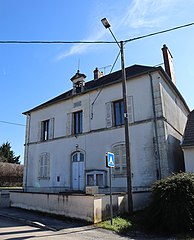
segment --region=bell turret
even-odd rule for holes
[[[73,92],[74,94],[82,92],[84,90],[85,82],[86,75],[79,72],[79,69],[76,74],[71,78],[71,80],[73,83]]]

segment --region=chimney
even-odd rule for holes
[[[174,84],[176,85],[176,80],[174,72],[173,62],[173,58],[167,46],[165,45],[167,44],[164,44],[162,49],[164,62],[165,70],[166,72],[169,76]]]
[[[96,67],[97,68],[93,71],[94,75],[94,80],[96,80],[103,76],[103,72],[99,71],[100,70]]]

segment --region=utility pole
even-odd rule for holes
[[[105,28],[108,28],[115,41],[119,47],[120,48],[121,58],[122,79],[122,88],[124,107],[124,119],[125,135],[125,139],[126,157],[127,177],[127,186],[128,206],[128,211],[129,215],[132,215],[133,211],[133,203],[132,190],[131,171],[130,149],[129,142],[129,136],[128,109],[127,99],[126,82],[126,75],[124,59],[124,52],[123,41],[118,42],[111,29],[110,30],[111,25],[110,24],[106,18],[103,18],[101,21]]]
[[[133,206],[132,191],[131,172],[131,165],[130,156],[129,135],[128,116],[128,107],[127,100],[126,81],[126,75],[124,59],[123,41],[121,41],[120,44],[121,59],[122,77],[122,87],[124,106],[124,118],[125,134],[125,138],[126,154],[126,158],[127,176],[127,185],[128,205],[128,209],[129,215],[132,215],[133,211]]]

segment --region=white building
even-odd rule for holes
[[[194,172],[194,110],[192,110],[189,114],[187,122],[185,129],[182,145],[182,147],[184,154],[185,164],[185,168],[186,172]]]
[[[113,169],[112,180],[113,191],[126,191],[126,169],[124,135],[121,71],[104,76],[96,69],[94,73],[94,80],[85,82],[86,76],[78,71],[72,79],[73,85],[72,89],[24,113],[27,118],[25,149],[25,163],[24,186],[26,192],[53,192],[76,191],[85,191],[86,186],[99,186],[99,192],[106,192],[109,185],[108,176],[105,160],[105,152],[110,151],[115,154],[116,167]],[[147,191],[153,182],[174,172],[185,169],[180,145],[183,134],[189,110],[183,98],[170,77],[161,67],[153,67],[134,65],[126,69],[129,129],[130,135],[130,153],[133,193]],[[169,52],[165,45],[163,51]]]

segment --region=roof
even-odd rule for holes
[[[76,74],[71,78],[71,81],[75,80],[73,79],[82,78],[86,78],[86,75],[79,72],[79,69]]]
[[[194,110],[193,110],[189,113],[188,118],[185,129],[183,141],[182,145],[183,149],[185,147],[189,147],[193,146],[194,148]]]
[[[169,83],[174,89],[180,97],[183,102],[189,111],[189,110],[184,99],[176,87],[169,78],[167,74],[165,72],[162,67],[155,67],[140,65],[133,65],[131,66],[126,68],[126,77],[128,81],[132,78],[145,74],[155,71],[161,71],[166,78],[169,79]],[[81,92],[76,94],[76,96],[79,94],[83,94],[89,91],[109,85],[116,83],[121,81],[122,77],[122,73],[121,70],[109,74],[101,77],[96,80],[93,80],[85,83],[84,89],[85,90]],[[35,111],[48,106],[55,103],[66,100],[74,96],[73,93],[72,89],[68,91],[44,103],[34,108],[23,113],[23,114],[27,114],[33,111]]]

